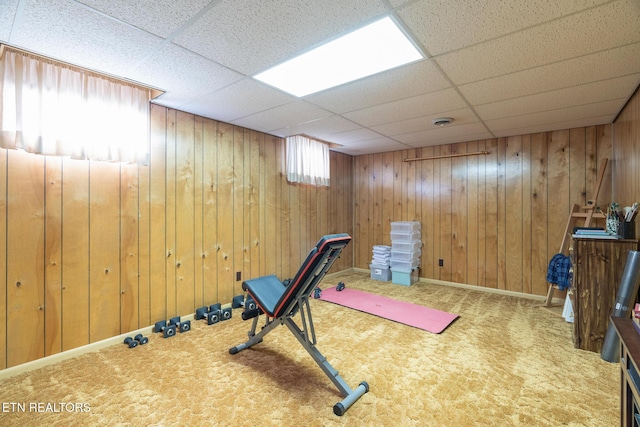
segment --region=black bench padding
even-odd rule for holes
[[[347,233],[327,235],[321,238],[316,245],[309,253],[296,274],[289,284],[285,285],[274,275],[260,277],[243,282],[242,288],[250,294],[260,309],[269,317],[276,318],[287,314],[295,308],[296,300],[302,296],[308,296],[323,278],[329,268],[346,245],[350,242],[351,238]]]

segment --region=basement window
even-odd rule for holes
[[[330,186],[330,163],[329,146],[322,142],[300,135],[286,137],[286,164],[287,178],[289,182],[309,184],[319,186]]]
[[[72,158],[100,160],[135,163],[147,161],[149,150],[149,102],[153,91],[143,87],[3,45],[0,52],[0,85],[2,107],[0,111],[0,148],[19,149],[38,154],[68,156]]]

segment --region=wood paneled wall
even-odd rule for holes
[[[331,188],[288,184],[283,173],[284,141],[280,138],[154,105],[151,109],[151,152],[149,166],[83,161],[33,155],[17,151],[0,150],[0,370],[144,327],[172,316],[192,314],[198,306],[218,302],[229,303],[234,295],[241,293],[241,281],[236,281],[236,271],[246,278],[272,273],[284,278],[293,276],[311,246],[325,233],[346,232],[353,235],[352,157],[331,152]],[[353,245],[349,245],[332,271],[353,267]]]
[[[374,244],[390,244],[390,222],[395,221],[421,221],[423,243],[420,270],[421,277],[539,295],[546,294],[546,271],[549,260],[559,249],[571,206],[575,203],[584,205],[594,187],[601,158],[611,158],[612,145],[611,125],[598,126],[386,153],[357,156],[354,161],[355,235],[355,267],[368,268]],[[403,163],[404,158],[428,157],[487,150],[491,154]],[[611,168],[608,168],[598,201],[605,207],[611,201]],[[439,267],[440,258],[444,265]]]
[[[283,174],[284,141],[272,136],[154,105],[151,109],[151,153],[149,166],[80,161],[0,150],[0,370],[134,330],[174,315],[190,314],[200,305],[228,301],[241,290],[236,271],[244,278],[273,273],[283,278],[292,276],[309,249],[323,233],[348,232],[355,238],[333,269],[368,268],[373,244],[390,244],[390,222],[416,219],[422,223],[421,277],[541,295],[546,292],[545,274],[548,260],[557,251],[571,205],[585,202],[593,188],[601,158],[613,156],[598,200],[603,207],[613,199],[625,204],[640,200],[640,149],[640,97],[637,92],[614,124],[354,157],[331,152],[331,188],[320,188],[288,184]],[[403,163],[404,158],[423,157],[487,150],[489,155]]]
[[[635,92],[615,121],[613,127],[614,139],[615,143],[613,152],[614,164],[614,179],[613,198],[623,206],[627,206],[635,202],[640,202],[640,87]],[[640,237],[640,227],[636,226],[636,232]]]

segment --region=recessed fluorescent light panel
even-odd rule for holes
[[[296,96],[301,97],[400,66],[423,58],[422,54],[390,17],[386,17],[360,29],[322,45],[312,50],[254,76],[258,80]]]

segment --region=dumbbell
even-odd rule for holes
[[[196,308],[195,317],[196,320],[205,319],[207,320],[207,325],[211,325],[220,321],[220,310],[212,310],[208,307],[202,307],[197,309]]]
[[[125,344],[130,348],[135,348],[139,343],[138,341],[131,337],[126,337],[124,340],[124,344]]]
[[[341,291],[345,289],[345,285],[344,282],[339,282],[336,287],[336,291]]]
[[[232,309],[231,307],[223,308],[221,307],[221,303],[217,303],[210,306],[210,312],[217,312],[219,315],[219,320],[222,321],[230,319],[232,316]]]
[[[134,340],[138,342],[141,345],[147,344],[149,340],[148,337],[146,337],[141,334],[137,334],[134,338]]]
[[[244,311],[242,312],[241,316],[244,321],[257,316],[261,313],[255,302],[249,294],[245,299],[242,295],[238,295],[233,298],[232,303],[232,308],[237,308],[244,307]]]
[[[159,332],[163,333],[163,337],[166,338],[172,337],[176,334],[177,326],[178,325],[173,324],[168,326],[166,321],[160,321],[155,323],[154,328],[154,332],[159,333]]]
[[[181,322],[180,316],[176,316],[178,317],[174,317],[169,320],[169,325],[175,325],[178,331],[182,333],[190,330],[191,326],[190,320],[185,320],[187,321]]]
[[[252,310],[256,309],[257,307],[255,302],[251,296],[247,294],[246,298],[242,295],[238,295],[233,297],[232,304],[232,308],[237,308],[244,307],[245,311]]]

